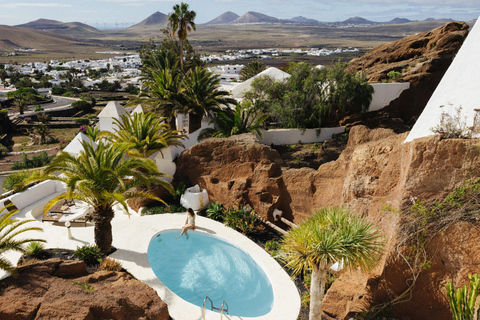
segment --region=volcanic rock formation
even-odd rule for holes
[[[11,277],[0,281],[0,319],[7,320],[38,319],[74,319],[78,320],[111,319],[123,320],[130,319],[144,319],[169,320],[168,308],[153,289],[123,272],[99,271],[88,275],[83,261],[63,261],[59,259],[52,259],[46,261],[16,268],[19,272],[18,278]]]

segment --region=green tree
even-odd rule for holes
[[[121,121],[114,119],[118,127],[114,133],[104,132],[99,137],[105,137],[109,140],[117,144],[125,145],[127,148],[127,155],[131,157],[138,157],[147,158],[169,146],[182,146],[181,140],[184,138],[177,130],[170,130],[168,125],[164,122],[165,118],[152,113],[135,113],[132,118],[130,115],[121,115]]]
[[[181,4],[177,4],[173,6],[174,12],[170,14],[168,19],[173,34],[177,34],[180,44],[180,62],[181,70],[184,71],[183,64],[183,50],[184,44],[187,39],[187,34],[193,30],[196,30],[196,26],[194,22],[196,15],[195,11],[188,10],[189,5],[187,3],[181,2]]]
[[[23,220],[11,219],[14,214],[18,212],[18,210],[13,210],[0,217],[0,269],[4,270],[16,277],[17,272],[12,264],[6,258],[2,257],[3,254],[11,250],[23,253],[25,253],[24,245],[31,242],[36,241],[46,242],[45,240],[39,239],[25,239],[17,240],[16,237],[21,234],[28,231],[42,231],[42,229],[38,227],[31,227],[21,228],[26,224],[36,220]],[[4,209],[0,209],[0,214]]]
[[[82,143],[84,149],[76,158],[65,152],[60,153],[45,170],[45,174],[49,175],[48,179],[63,181],[66,185],[66,193],[58,196],[49,202],[44,210],[45,214],[57,202],[64,199],[77,199],[85,202],[93,207],[94,234],[95,242],[102,252],[106,254],[110,253],[113,239],[111,221],[114,216],[113,205],[118,203],[128,210],[126,200],[133,198],[148,198],[160,201],[162,200],[147,192],[143,192],[135,187],[146,185],[148,189],[152,183],[165,187],[169,192],[173,192],[171,185],[162,179],[165,175],[159,172],[156,165],[152,160],[143,158],[124,158],[128,147],[114,144],[107,145],[100,140],[96,150],[92,144]],[[59,176],[53,175],[54,172],[61,172]]]
[[[291,230],[284,236],[281,248],[282,252],[282,257],[285,261],[287,266],[292,269],[295,275],[310,270],[312,271],[310,290],[310,320],[320,320],[322,313],[322,303],[324,294],[327,272],[334,263],[342,261],[345,268],[356,269],[357,265],[363,270],[371,270],[379,261],[383,251],[383,240],[376,228],[359,216],[352,215],[346,208],[323,208]]]
[[[253,61],[249,63],[240,71],[240,79],[244,81],[253,77],[266,69],[266,66],[262,63],[258,61]]]
[[[184,107],[180,111],[185,114],[190,112],[189,132],[192,132],[200,128],[202,116],[212,115],[220,110],[222,105],[227,107],[231,104],[236,104],[235,100],[229,96],[229,92],[220,89],[220,80],[218,76],[204,68],[198,67],[190,70],[185,76],[182,83],[182,94],[184,103]]]
[[[28,102],[25,100],[21,98],[16,98],[13,104],[15,109],[17,109],[18,110],[20,114],[24,114],[25,109],[28,107]]]
[[[221,111],[217,112],[213,120],[214,126],[213,128],[206,128],[201,131],[198,138],[199,141],[210,137],[228,137],[239,134],[252,132],[256,133],[260,136],[262,136],[261,127],[262,129],[263,124],[268,117],[268,115],[264,114],[249,103],[246,103],[237,105],[234,110],[227,108]]]

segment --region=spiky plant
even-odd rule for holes
[[[348,209],[339,207],[328,207],[318,211],[312,216],[290,230],[284,237],[281,248],[281,257],[286,263],[287,267],[291,268],[294,274],[304,273],[308,270],[312,271],[310,290],[310,320],[320,320],[322,313],[322,303],[328,270],[334,263],[343,261],[345,268],[355,269],[358,265],[363,270],[369,270],[377,264],[383,251],[383,240],[376,228],[361,217],[351,214]]]
[[[39,239],[32,239],[28,238],[24,239],[17,239],[20,234],[29,231],[43,231],[43,229],[36,227],[29,227],[21,228],[26,224],[36,220],[23,220],[11,219],[12,217],[19,210],[14,210],[7,213],[0,218],[0,269],[4,270],[15,276],[18,274],[11,262],[4,257],[3,254],[11,250],[23,253],[26,252],[24,245],[35,241],[40,242],[45,242],[45,240]],[[6,208],[0,210],[0,213]]]

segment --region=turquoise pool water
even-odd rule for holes
[[[159,234],[151,240],[148,250],[148,259],[152,269],[158,278],[172,291],[184,300],[201,307],[206,296],[211,298],[215,307],[220,307],[224,299],[229,307],[229,314],[242,317],[253,317],[265,315],[273,308],[273,291],[269,280],[264,272],[260,267],[247,253],[232,245],[215,237],[206,234],[189,231],[189,238],[183,236],[176,240],[181,231],[166,231]],[[206,309],[210,309],[210,304],[207,300]]]

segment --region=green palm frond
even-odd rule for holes
[[[44,231],[38,227],[22,227],[26,224],[36,220],[13,220],[11,219],[14,214],[18,212],[18,209],[7,213],[0,218],[0,269],[4,270],[15,276],[16,272],[12,264],[6,259],[1,257],[4,253],[11,250],[23,253],[25,253],[24,245],[31,242],[36,241],[46,242],[45,240],[39,239],[32,239],[28,238],[24,239],[17,239],[18,236],[25,232],[32,231]],[[6,208],[2,208],[0,211],[0,213]]]
[[[377,229],[360,217],[352,214],[346,208],[335,207],[322,209],[290,231],[284,237],[282,247],[282,257],[295,274],[306,271],[314,266],[323,263],[328,267],[338,261],[343,261],[346,268],[354,268],[358,265],[364,270],[369,270],[375,266],[383,252],[383,239]]]

